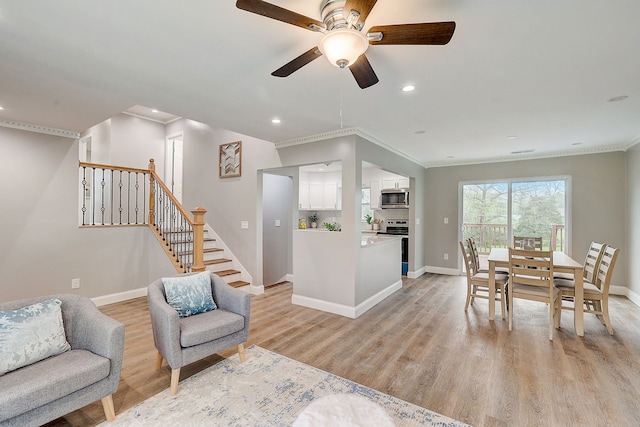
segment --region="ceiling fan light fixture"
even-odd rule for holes
[[[369,45],[368,40],[363,34],[355,30],[345,28],[341,28],[329,32],[323,35],[320,40],[318,46],[321,53],[326,56],[330,63],[340,68],[352,65],[361,55],[365,53]]]

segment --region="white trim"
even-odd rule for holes
[[[610,293],[614,293],[613,291],[614,289],[618,292],[618,288],[623,289],[625,293],[620,293],[620,295],[624,295],[631,301],[638,306],[640,306],[640,295],[625,287],[617,286],[612,286],[610,289]]]
[[[421,161],[405,153],[356,127],[340,129],[319,134],[311,135],[299,138],[275,142],[274,145],[276,149],[286,147],[325,140],[345,136],[359,136],[396,154],[419,165],[424,165]]]
[[[44,126],[5,120],[0,120],[0,126],[22,130],[39,133],[75,139],[77,139],[80,137],[80,133],[67,130],[48,127]]]
[[[419,277],[427,272],[427,267],[424,266],[415,271],[408,271],[407,274],[407,278],[414,279],[418,278]]]
[[[91,299],[98,307],[109,304],[125,301],[136,298],[142,297],[147,295],[147,287],[143,287],[145,288],[141,288],[123,292],[96,297]]]
[[[426,272],[430,273],[446,275],[453,275],[457,276],[460,275],[459,270],[457,269],[440,267],[430,266],[426,266]]]
[[[208,223],[205,223],[204,228],[207,232],[207,236],[216,239],[216,247],[224,250],[225,258],[232,260],[233,268],[240,271],[240,280],[245,281],[249,283],[254,287],[257,292],[260,287],[262,288],[262,294],[264,292],[264,288],[262,285],[258,286],[253,285],[254,282],[252,277],[248,271],[234,254],[215,231]]]
[[[354,319],[358,317],[393,293],[402,288],[402,281],[399,280],[366,300],[357,306],[353,307],[317,299],[293,294],[291,302],[293,304],[315,309],[335,314]]]

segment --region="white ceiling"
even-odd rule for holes
[[[91,0],[24,0],[0,2],[0,107],[0,121],[13,121],[80,132],[138,104],[273,142],[290,140],[351,127],[427,166],[625,149],[640,140],[640,24],[640,2],[636,0],[547,0],[529,1],[497,0],[379,0],[367,20],[364,30],[374,25],[455,20],[457,27],[450,44],[443,46],[371,46],[366,54],[381,82],[362,91],[347,70],[339,70],[321,57],[286,78],[271,77],[270,73],[317,44],[319,34],[237,9],[233,0]],[[319,20],[319,0],[271,0],[275,4]],[[410,94],[400,91],[409,82],[418,88]],[[608,102],[612,97],[627,95],[623,102]],[[531,154],[512,155],[510,152],[535,149]],[[277,126],[270,122],[275,116],[283,121]]]

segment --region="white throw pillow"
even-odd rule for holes
[[[0,375],[34,363],[52,356],[60,354],[71,349],[66,339],[61,312],[61,301],[57,299],[51,299],[15,310],[5,311],[0,311]]]

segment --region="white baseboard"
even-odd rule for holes
[[[101,306],[124,301],[140,297],[147,296],[147,287],[137,289],[113,294],[96,297],[91,299],[97,307]]]
[[[460,273],[458,269],[447,268],[428,266],[426,268],[426,272],[430,273],[448,275],[453,275],[457,276],[461,274]]]
[[[413,271],[408,271],[407,274],[407,278],[413,279],[417,278],[426,273],[426,267],[423,266],[417,270]]]
[[[292,294],[292,304],[298,305],[323,311],[354,319],[358,317],[396,291],[402,288],[402,281],[399,280],[366,300],[357,306],[353,307],[308,297]]]

